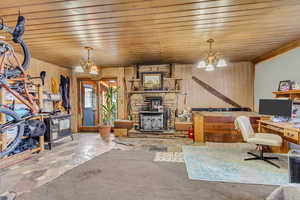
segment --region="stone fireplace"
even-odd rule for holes
[[[142,94],[135,94],[132,96],[131,103],[132,112],[131,112],[134,122],[138,127],[141,131],[150,131],[148,127],[155,127],[153,130],[163,130],[174,129],[175,116],[176,106],[176,94],[172,93],[154,93],[156,94],[151,94],[151,98],[156,99],[161,99],[161,105],[161,109],[151,109],[151,106],[157,107],[157,100],[155,104],[153,101],[151,103],[147,101],[150,97]],[[145,125],[145,123],[150,123],[152,120],[151,125]],[[157,127],[161,127],[159,129]]]
[[[179,81],[182,79],[173,77],[173,73],[174,74],[172,65],[142,65],[135,68],[132,79],[128,80],[128,88],[130,88],[129,97],[129,113],[135,125],[136,129],[143,132],[160,131],[171,130],[175,128],[175,115],[177,107],[178,101],[178,95],[180,92],[180,88]],[[161,73],[162,75],[161,81],[163,82],[162,87],[163,88],[150,90],[143,88],[143,81],[141,74],[145,74],[145,72],[156,73]]]

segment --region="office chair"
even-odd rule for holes
[[[244,159],[245,161],[254,160],[261,160],[266,162],[278,168],[281,168],[277,165],[269,160],[278,160],[278,157],[268,157],[264,156],[264,147],[267,146],[273,146],[280,147],[282,143],[282,139],[279,135],[267,133],[254,133],[254,131],[251,125],[250,120],[248,117],[244,116],[240,116],[236,118],[235,123],[235,127],[241,132],[243,139],[245,142],[254,144],[258,145],[258,150],[259,148],[260,153],[259,155],[249,152],[247,152],[248,154],[253,156],[252,158],[248,158]]]

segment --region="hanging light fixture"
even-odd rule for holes
[[[85,47],[86,51],[87,49],[88,56],[86,57],[88,57],[86,61],[84,60],[80,61],[82,62],[80,63],[83,70],[85,72],[89,73],[93,75],[98,75],[98,70],[99,70],[98,66],[95,65],[91,58],[91,51],[94,49],[90,47]]]
[[[212,45],[214,42],[214,40],[212,39],[210,39],[206,42],[209,43],[209,50],[207,54],[205,59],[201,60],[197,65],[197,68],[202,68],[206,70],[207,71],[211,71],[215,70],[216,67],[227,67],[227,65],[226,61],[222,58],[220,58],[219,53],[212,50]]]

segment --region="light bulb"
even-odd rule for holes
[[[77,73],[83,73],[84,71],[82,67],[81,66],[77,66],[73,68],[73,71]]]
[[[205,70],[208,71],[214,71],[215,69],[213,65],[211,64],[209,64],[207,65]]]
[[[197,68],[201,69],[199,68],[205,68],[206,66],[205,60],[204,62],[203,60],[199,62],[197,66]]]
[[[90,71],[89,73],[95,75],[99,74],[98,73],[98,67],[96,66],[91,66]]]
[[[227,64],[225,60],[224,59],[220,59],[217,64],[217,67],[227,67]]]

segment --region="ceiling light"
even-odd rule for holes
[[[200,61],[197,66],[197,68],[205,68],[206,66],[206,62],[204,61]]]
[[[98,70],[99,70],[97,66],[96,66],[92,60],[90,54],[91,54],[90,52],[94,49],[90,47],[85,47],[86,51],[87,49],[88,56],[86,57],[88,57],[86,61],[84,60],[81,61],[81,65],[85,73],[86,72],[87,72],[91,74],[96,75],[98,74]]]
[[[225,60],[224,59],[220,59],[217,64],[217,67],[227,67],[227,64]]]
[[[212,39],[210,39],[206,42],[209,43],[209,50],[206,55],[205,59],[202,60],[198,63],[197,68],[205,68],[206,71],[211,71],[215,70],[216,67],[226,67],[227,65],[226,61],[225,60],[220,58],[219,53],[212,50],[212,45],[214,42],[214,40]]]
[[[94,65],[90,67],[89,73],[94,75],[98,75],[98,67]]]
[[[82,67],[81,66],[77,66],[73,68],[73,71],[77,73],[83,73],[84,71]]]
[[[215,68],[212,64],[208,64],[205,68],[205,71],[214,71],[215,69]]]

